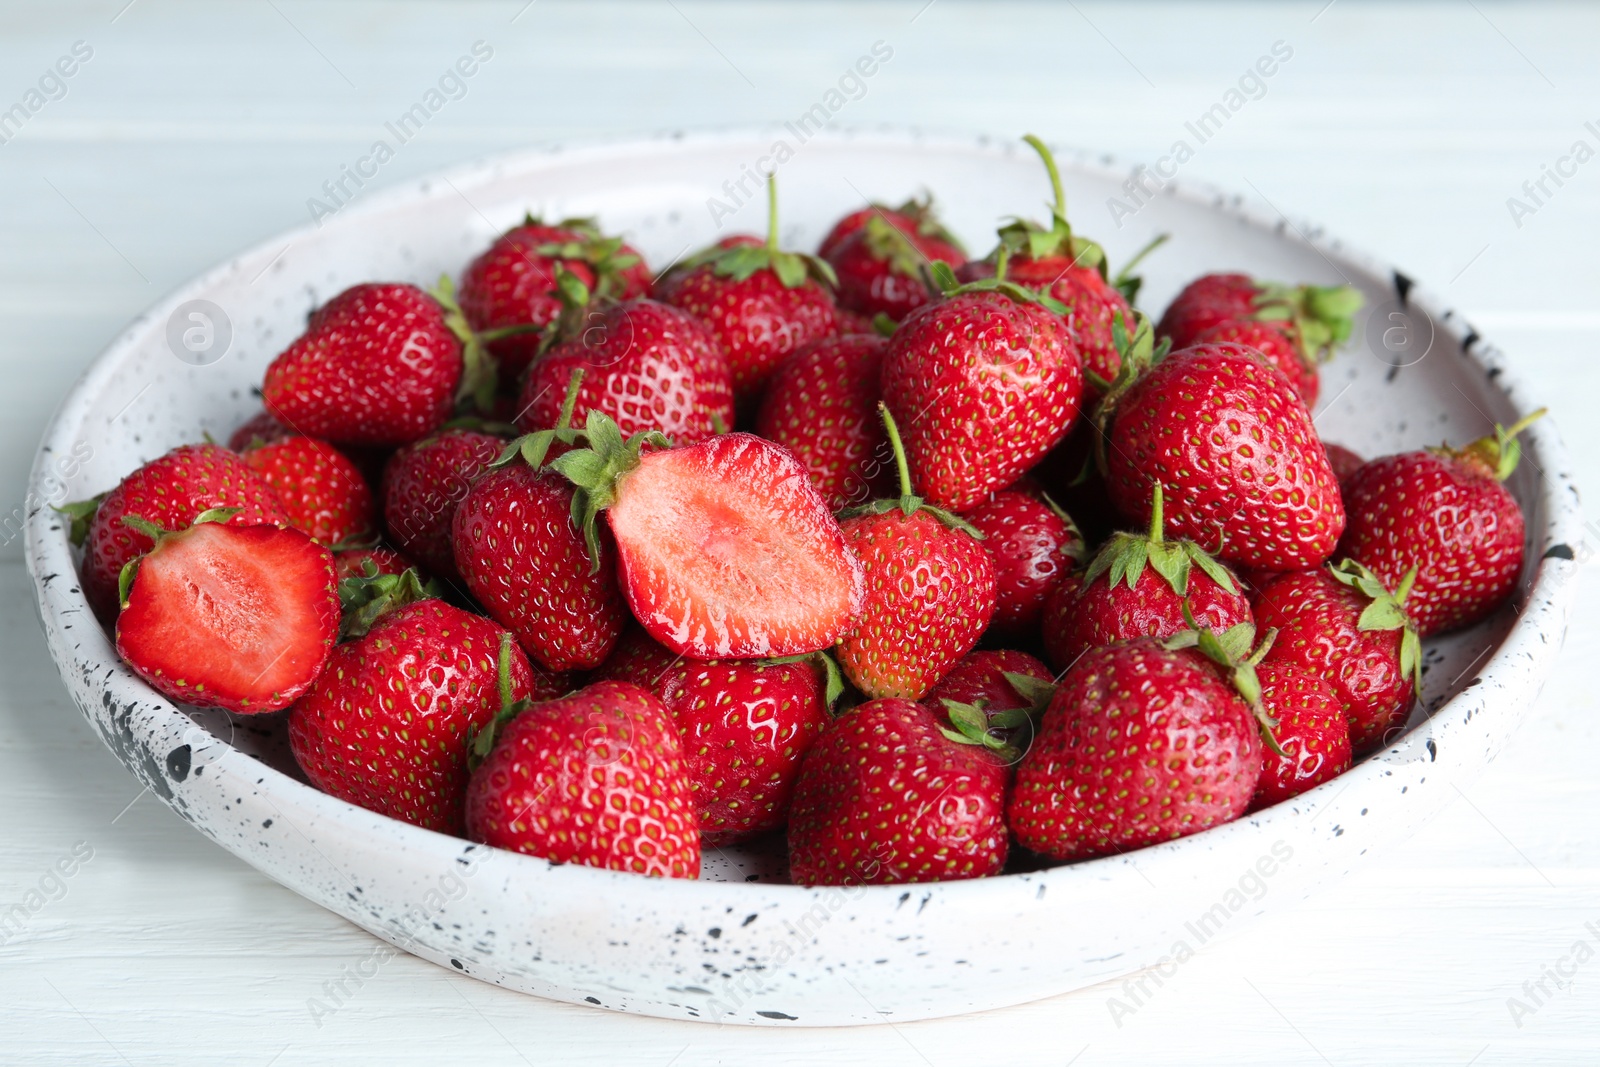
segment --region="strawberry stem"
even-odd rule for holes
[[[766,247],[770,252],[775,253],[779,251],[779,243],[778,238],[779,232],[778,201],[775,172],[767,176],[768,224],[766,242]]]
[[[1066,206],[1063,186],[1057,165],[1050,150],[1038,136],[1029,133],[1022,139],[1038,153],[1047,170],[1052,188],[1054,214],[1064,218],[1066,213]]]
[[[1160,481],[1156,481],[1153,486],[1151,512],[1148,538],[1150,542],[1158,544],[1164,542],[1164,495]]]
[[[585,368],[578,366],[571,373],[565,395],[553,430],[569,429],[581,386],[586,374]],[[530,465],[536,469],[542,466],[555,435],[552,433],[548,435],[537,435],[530,448],[523,452]]]
[[[885,404],[880,401],[878,407],[895,460],[898,473],[900,492],[900,502],[903,512],[908,516],[916,510],[917,500],[913,493],[908,463],[895,420]]]

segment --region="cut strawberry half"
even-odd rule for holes
[[[787,449],[753,435],[731,432],[688,447],[641,453],[642,445],[667,446],[660,434],[639,434],[625,442],[612,419],[591,410],[585,431],[591,447],[563,454],[552,465],[578,486],[586,533],[594,546],[599,512],[604,508],[619,551],[621,588],[634,613],[650,635],[675,652],[699,658],[739,658],[798,654],[828,648],[848,631],[865,598],[863,570],[846,545],[842,531],[798,460]]]
[[[185,531],[158,536],[155,548],[138,562],[130,586],[126,578],[123,611],[117,622],[116,641],[119,654],[151,685],[174,700],[249,714],[275,711],[292,703],[317,678],[333,647],[339,626],[340,607],[332,554],[299,531],[271,526],[238,527],[202,520]]]

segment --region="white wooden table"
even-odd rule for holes
[[[1515,746],[1430,827],[1326,893],[1205,950],[1133,1015],[1114,1020],[1103,988],[987,1015],[871,1029],[771,1033],[619,1016],[503,993],[404,956],[388,962],[321,1019],[307,1008],[374,952],[369,936],[259,876],[144,795],[69,706],[36,627],[15,528],[33,448],[55,401],[121,324],[168,289],[235,250],[307,219],[307,201],[478,39],[493,47],[493,61],[381,171],[382,185],[464,158],[548,139],[784,120],[805,111],[876,40],[894,56],[838,121],[1041,135],[1152,163],[1276,41],[1293,50],[1276,74],[1185,167],[1185,173],[1260,194],[1394,260],[1443,290],[1543,388],[1581,471],[1600,462],[1599,396],[1600,162],[1589,160],[1535,201],[1522,189],[1584,140],[1600,150],[1599,10],[1545,5],[1337,3],[1029,6],[904,0],[805,5],[651,2],[612,7],[517,0],[477,4],[12,0],[0,6],[0,109],[38,101],[24,122],[0,125],[0,549],[0,909],[23,918],[0,931],[0,1063],[254,1064],[439,1063],[745,1064],[763,1062],[964,1065],[987,1063],[1600,1063],[1600,731],[1591,672],[1600,652],[1600,581],[1591,567],[1563,661]],[[1113,224],[1100,205],[1077,204],[1074,219],[1087,234]],[[81,41],[71,77],[39,81]]]

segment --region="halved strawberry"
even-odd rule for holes
[[[675,449],[658,434],[636,435],[625,442],[614,421],[599,411],[590,411],[585,431],[590,447],[563,454],[551,464],[577,486],[592,558],[599,562],[599,512],[605,510],[620,562],[620,586],[634,614],[651,636],[674,651],[701,658],[744,658],[805,653],[829,647],[849,628],[864,599],[863,569],[846,546],[844,535],[801,464],[787,449],[747,433],[731,433]],[[662,450],[641,453],[646,443],[662,446]]]
[[[145,523],[142,531],[156,546],[124,572],[124,605],[115,630],[118,654],[154,687],[174,700],[249,714],[274,711],[289,705],[316,680],[331,651],[339,628],[340,606],[332,554],[300,531],[272,526],[230,527],[206,514],[188,530],[167,534]]]

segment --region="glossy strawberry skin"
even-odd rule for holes
[[[768,383],[756,420],[756,433],[789,449],[806,468],[815,487],[835,513],[887,494],[893,481],[893,463],[877,409],[881,363],[888,341],[873,334],[857,334],[816,340],[793,353],[779,367]]]
[[[457,508],[451,524],[454,556],[464,583],[493,619],[511,631],[532,659],[547,670],[561,672],[594,668],[607,658],[621,631],[627,615],[615,580],[616,554],[609,534],[601,531],[599,568],[593,571],[583,536],[571,522],[572,487],[552,470],[536,471],[518,459],[479,477]]]
[[[930,504],[959,512],[975,505],[990,492],[1009,485],[1061,440],[1078,416],[1084,380],[1077,350],[1064,321],[1040,305],[1016,300],[995,292],[966,292],[927,306],[910,315],[891,338],[882,369],[882,398],[899,426],[916,489]]]
[[[684,659],[682,655],[671,651],[649,636],[637,623],[630,621],[606,660],[593,674],[593,680],[613,680],[630,682],[658,694],[663,674]]]
[[[773,372],[788,354],[810,342],[832,334],[836,328],[835,302],[826,288],[809,278],[794,288],[786,287],[770,268],[758,269],[743,281],[717,274],[713,264],[703,264],[662,286],[661,299],[696,316],[711,332],[728,358],[735,397],[741,401],[756,398]]]
[[[378,575],[399,575],[418,566],[405,556],[389,547],[380,545],[370,548],[347,548],[334,553],[336,575],[341,581],[347,578],[362,577],[366,575],[366,563],[371,562]],[[427,573],[418,571],[422,578],[426,581]]]
[[[567,270],[592,290],[598,282],[594,269],[586,260],[546,255],[539,248],[581,242],[587,236],[571,229],[534,223],[515,227],[499,238],[468,266],[462,277],[459,301],[470,326],[478,332],[518,325],[544,326],[556,319],[563,307],[556,291],[556,273]],[[538,333],[513,335],[491,342],[488,347],[498,362],[502,384],[513,385],[538,353]],[[619,272],[617,299],[626,300],[648,295],[651,283],[650,273],[641,256],[635,264]],[[639,253],[623,244],[620,253],[635,256]]]
[[[468,786],[466,821],[470,840],[544,858],[556,864],[572,863],[660,877],[697,878],[700,869],[701,849],[693,797],[677,734],[667,710],[656,696],[630,683],[603,680],[561,699],[536,703],[505,726],[488,758],[473,773]]]
[[[851,550],[860,560],[866,574],[866,599],[854,627],[839,643],[836,656],[847,677],[868,696],[918,700],[975,646],[995,612],[994,563],[976,538],[947,526],[924,509],[907,518],[899,509],[847,519],[842,526]]]
[[[1205,331],[1227,322],[1249,318],[1255,311],[1255,301],[1260,288],[1249,275],[1233,273],[1207,275],[1193,281],[1181,291],[1168,307],[1156,327],[1156,336],[1170,340],[1174,349],[1186,348],[1196,343]]]
[[[207,522],[164,537],[141,560],[124,609],[116,622],[117,653],[153,687],[173,700],[250,715],[278,711],[293,702],[317,677],[332,650],[339,626],[340,605],[331,553],[299,531],[269,525],[237,526]]]
[[[1066,320],[1084,368],[1108,382],[1114,380],[1120,367],[1120,358],[1114,338],[1113,324],[1118,313],[1129,332],[1133,330],[1134,314],[1127,300],[1095,267],[1075,266],[1071,257],[1051,255],[1036,259],[1021,257],[1008,261],[1006,278],[1057,300],[1066,307]],[[959,274],[963,281],[992,276],[995,268],[989,263],[971,263]],[[1088,408],[1098,396],[1098,390],[1086,381],[1083,407]]]
[[[850,212],[838,220],[824,237],[817,250],[817,255],[825,259],[847,238],[863,229],[872,218],[882,216],[903,232],[917,232],[921,221],[903,212],[877,205],[873,205]]]
[[[1183,612],[1185,601],[1153,567],[1146,566],[1131,590],[1123,581],[1112,586],[1106,573],[1087,583],[1078,583],[1050,601],[1044,612],[1043,635],[1047,655],[1056,669],[1066,669],[1088,649],[1140,637],[1168,638],[1187,627]],[[1237,580],[1231,593],[1197,567],[1191,570],[1186,584],[1188,605],[1197,622],[1220,632],[1238,624],[1252,621],[1251,605]]]
[[[137,516],[171,531],[188,527],[202,511],[222,507],[242,509],[228,520],[229,525],[250,526],[265,524],[288,525],[288,518],[274,490],[234,452],[211,444],[183,445],[132,472],[102,501],[89,525],[82,567],[83,589],[92,606],[104,620],[116,616],[118,583],[124,564],[152,548],[152,540],[122,523],[123,516]]]
[[[312,314],[306,331],[268,366],[263,385],[263,400],[269,413],[294,431],[341,444],[395,446],[419,439],[436,430],[450,415],[463,367],[460,343],[447,327],[442,309],[435,300],[416,286],[396,283],[367,283],[345,290]]]
[[[618,651],[630,662],[604,665],[601,675],[634,682],[658,695],[671,714],[679,734],[704,844],[716,847],[736,843],[783,827],[803,756],[831,721],[817,669],[809,663],[769,664],[745,660],[694,660],[674,655],[638,631],[629,632],[636,647]]]
[[[803,654],[829,647],[851,628],[865,597],[861,565],[850,552],[842,531],[796,458],[780,446],[748,433],[730,433],[690,446],[648,453],[618,484],[615,502],[605,515],[617,545],[620,587],[631,611],[651,637],[675,651],[697,658],[747,658]]]
[[[614,419],[625,437],[651,430],[663,431],[675,444],[691,444],[714,435],[718,419],[725,431],[734,424],[731,374],[726,356],[706,328],[689,313],[654,300],[640,299],[610,306],[592,316],[586,329],[577,338],[557,345],[533,363],[522,388],[516,422],[527,433],[555,426],[572,372],[581,367],[585,372],[570,425],[582,428],[589,410],[600,410]]]
[[[939,720],[927,707],[902,699],[878,699],[851,709],[825,731],[804,760],[790,815],[789,846],[791,880],[800,885],[890,884],[983,877],[1001,872],[1007,855],[1007,836],[1003,816],[1006,775],[1005,763],[982,747],[955,743],[939,732]]]
[[[1332,688],[1319,675],[1285,662],[1267,661],[1257,668],[1264,710],[1279,722],[1273,733],[1285,755],[1280,756],[1269,749],[1263,751],[1263,767],[1251,808],[1260,809],[1282,802],[1336,777],[1351,767],[1352,755],[1349,725]]]
[[[507,442],[497,436],[466,429],[449,429],[398,449],[386,464],[381,485],[383,512],[388,535],[400,549],[448,582],[460,580],[452,540],[452,524],[456,510],[473,483],[504,450]]]
[[[1373,459],[1350,477],[1346,490],[1350,519],[1339,551],[1371,569],[1392,590],[1414,565],[1419,573],[1405,605],[1423,637],[1467,627],[1484,619],[1511,596],[1522,567],[1525,537],[1524,517],[1514,497],[1487,467],[1473,460],[1421,451]]]
[[[296,436],[295,432],[281,423],[270,413],[263,410],[239,426],[228,438],[227,447],[236,452],[243,453],[253,446],[272,444]]]
[[[290,524],[326,546],[369,537],[377,531],[377,517],[371,489],[353,461],[330,444],[310,437],[293,436],[245,451],[244,461],[262,477],[277,495]]]
[[[1242,345],[1260,354],[1294,386],[1308,409],[1314,407],[1320,391],[1320,380],[1315,364],[1307,360],[1294,340],[1284,331],[1266,322],[1247,319],[1233,319],[1218,324],[1202,332],[1194,344],[1230,343]]]
[[[498,687],[501,626],[433,598],[405,605],[382,616],[366,635],[338,647],[318,680],[290,711],[288,728],[291,749],[299,766],[317,789],[364,808],[429,829],[459,836],[463,833],[468,748],[472,732],[487,725],[502,708]],[[513,645],[508,666],[513,701],[532,697],[532,674],[525,656]]]
[[[889,245],[879,237],[880,228],[871,220],[836,244],[826,256],[839,281],[838,300],[840,306],[870,318],[882,313],[896,322],[933,299],[922,273],[931,262],[943,262],[955,268],[965,262],[965,256],[954,246],[936,237],[919,233],[916,224],[896,224],[892,219],[879,217],[886,225],[880,229],[892,238],[891,226],[898,230],[909,247],[896,256]]]
[[[1029,636],[1038,629],[1046,601],[1085,548],[1075,530],[1045,504],[1023,490],[1007,489],[998,491],[963,516],[986,537],[981,543],[993,560],[996,585],[996,607],[990,628],[1004,636]]]
[[[1339,488],[1307,410],[1292,386],[1259,356],[1237,345],[1206,345],[1174,352],[1137,379],[1121,398],[1110,433],[1108,492],[1120,512],[1132,523],[1148,521],[1154,482],[1159,480],[1166,493],[1169,536],[1190,539],[1223,561],[1249,568],[1283,571],[1316,567],[1332,554],[1346,523]]]
[[[1020,845],[1054,860],[1069,861],[1122,852],[1192,834],[1243,815],[1252,799],[1262,768],[1262,743],[1251,711],[1208,661],[1193,650],[1167,651],[1156,639],[1145,638],[1089,650],[1063,678],[1030,749],[1020,765],[1007,810],[1008,822]]]
[[[1320,677],[1332,687],[1349,722],[1349,732],[1354,751],[1361,752],[1381,744],[1386,736],[1404,726],[1415,698],[1412,678],[1400,669],[1401,630],[1360,630],[1358,619],[1371,602],[1358,590],[1344,585],[1323,569],[1281,575],[1264,584],[1254,600],[1256,620],[1261,630],[1276,629],[1278,633],[1265,661],[1296,666]]]

